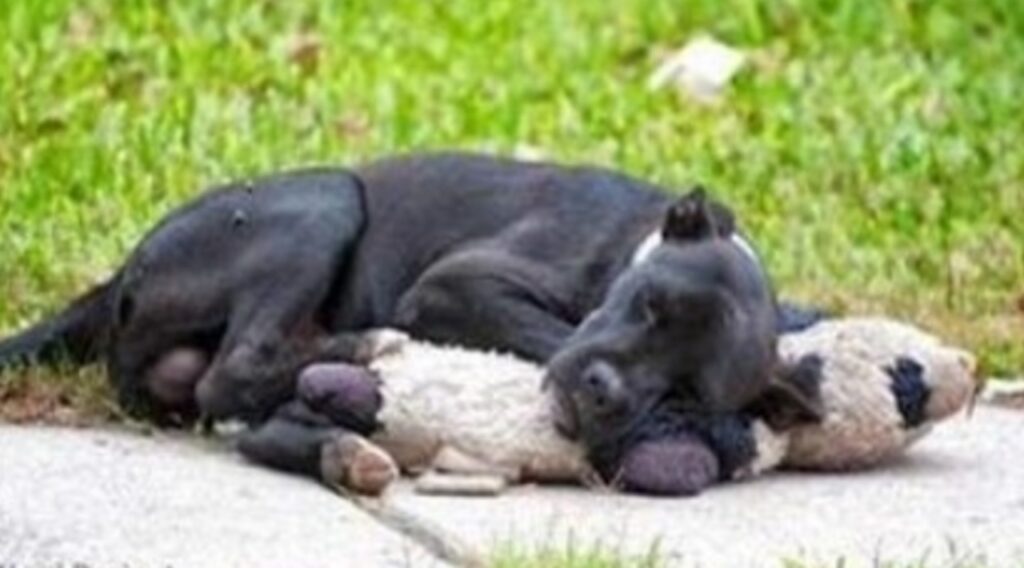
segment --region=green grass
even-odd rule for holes
[[[531,548],[524,548],[520,543],[508,542],[499,545],[492,551],[488,560],[488,568],[667,568],[671,564],[660,551],[657,541],[642,555],[629,555],[594,542],[584,543],[575,538],[571,538],[560,546],[549,544]]]
[[[213,2],[48,0],[0,2],[0,329],[8,333],[48,312],[110,271],[156,219],[209,184],[252,173],[309,163],[349,163],[390,152],[456,147],[509,153],[520,143],[540,148],[557,160],[602,163],[679,189],[698,180],[711,186],[737,208],[763,250],[783,294],[850,312],[885,312],[917,321],[979,351],[988,373],[1013,374],[1024,368],[1018,297],[1024,295],[1024,113],[1024,15],[1017,0],[931,1],[690,0],[527,2],[515,0],[416,0],[324,2],[233,0]],[[664,53],[704,30],[753,53],[752,61],[717,107],[697,105],[669,90],[649,93],[645,80]]]
[[[561,546],[543,546],[536,549],[527,549],[513,542],[496,548],[489,559],[489,568],[630,568],[695,567],[701,565],[682,558],[668,557],[655,545],[645,554],[638,556],[628,556],[597,544],[587,546],[571,541]],[[922,551],[915,560],[894,560],[880,556],[873,558],[854,558],[840,557],[830,561],[819,560],[811,561],[792,558],[784,558],[773,561],[766,558],[763,564],[766,568],[855,568],[862,567],[883,568],[988,568],[996,566],[985,554],[975,551],[963,550],[954,543],[950,543],[946,549]],[[1024,568],[1024,564],[1017,562],[1005,566]]]

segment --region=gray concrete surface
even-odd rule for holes
[[[946,566],[948,558],[987,558],[987,567],[1024,566],[1024,413],[981,406],[970,420],[959,418],[941,427],[900,461],[880,470],[848,475],[778,474],[746,483],[723,486],[694,499],[655,499],[596,493],[578,488],[521,487],[499,498],[419,497],[406,482],[391,490],[375,518],[314,483],[254,467],[207,443],[164,436],[149,437],[120,432],[0,426],[0,566],[367,566],[429,566],[439,564],[424,549],[381,524],[380,519],[414,519],[444,537],[453,537],[479,552],[510,543],[521,551],[596,546],[630,556],[656,551],[671,566],[778,566],[786,557],[834,566],[840,557],[850,566],[873,565],[874,559],[928,561],[927,566]]]
[[[949,566],[951,559],[975,561],[984,556],[989,567],[1024,566],[1024,413],[979,406],[972,419],[958,418],[942,425],[898,462],[882,469],[856,474],[777,474],[745,483],[722,486],[694,499],[657,499],[611,495],[598,496],[575,488],[520,488],[498,499],[418,496],[405,484],[389,497],[391,505],[428,518],[480,548],[514,542],[518,548],[562,550],[570,539],[580,548],[596,545],[628,556],[645,554],[655,547],[671,566],[780,566],[783,559],[799,559],[815,565],[834,566],[839,558],[845,558],[848,566],[870,566],[876,559],[917,562],[925,558],[927,566]]]
[[[76,566],[289,567],[342,566],[379,567],[438,565],[423,549],[382,526],[347,501],[311,482],[246,465],[230,454],[201,443],[162,436],[148,437],[119,432],[0,426],[0,566]]]

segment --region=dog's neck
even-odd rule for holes
[[[663,241],[662,230],[658,228],[647,235],[636,248],[632,256],[631,265],[636,265],[647,259],[650,255]],[[734,232],[730,237],[730,241],[760,267],[763,265],[758,254],[746,239],[739,234]]]

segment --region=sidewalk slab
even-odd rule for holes
[[[654,549],[670,566],[743,567],[781,566],[784,559],[802,560],[810,565],[833,566],[843,557],[849,566],[875,565],[875,560],[925,562],[926,566],[944,566],[952,558],[986,558],[988,567],[1024,566],[1024,413],[982,406],[970,418],[958,417],[940,426],[899,461],[874,471],[844,474],[779,473],[748,482],[721,486],[692,499],[660,499],[597,493],[577,488],[519,487],[498,498],[417,496],[407,482],[388,495],[389,505],[425,518],[475,546],[486,550],[509,543],[518,550],[564,550],[569,542],[583,550],[594,545],[628,556],[644,556]]]
[[[352,504],[307,479],[280,474],[244,463],[226,450],[211,443],[164,435],[145,436],[112,430],[80,430],[0,425],[0,566],[65,566],[298,567],[343,566],[375,567],[434,566],[439,564],[423,549],[386,528]]]

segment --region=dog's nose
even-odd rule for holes
[[[597,361],[588,366],[581,375],[582,390],[585,392],[594,408],[598,410],[605,410],[616,406],[623,398],[624,384],[619,374],[609,363],[602,361]]]

